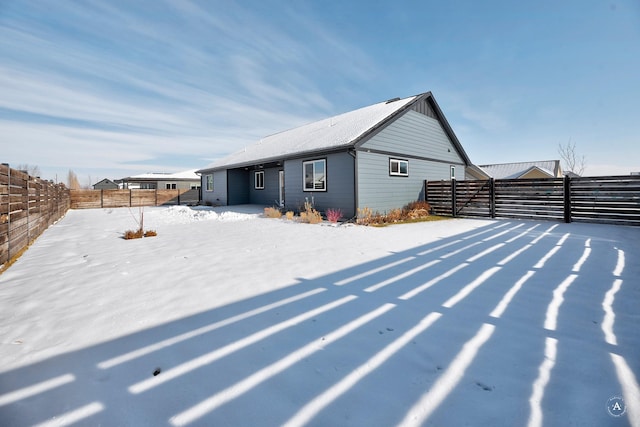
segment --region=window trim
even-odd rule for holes
[[[308,160],[302,162],[302,180],[303,192],[327,192],[327,158],[321,158],[319,159]],[[316,188],[316,177],[315,164],[322,162],[324,166],[324,179],[325,180],[321,181],[323,184],[323,188]],[[307,188],[306,175],[306,167],[309,163],[313,165],[313,175],[312,180],[313,188]]]
[[[409,160],[407,159],[391,158],[390,156],[389,161],[389,176],[404,177],[408,177],[409,175]],[[401,166],[402,162],[406,164],[406,173],[402,173],[401,170],[402,170]],[[397,162],[397,172],[395,172],[394,173],[392,165]]]
[[[455,167],[456,166],[452,165],[450,167],[450,179],[452,180],[456,180],[455,173]]]
[[[254,189],[257,190],[264,190],[265,188],[265,172],[263,171],[255,171],[254,174]]]
[[[212,174],[206,174],[205,177],[205,191],[209,192],[213,192],[214,190],[214,175]]]

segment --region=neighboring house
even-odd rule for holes
[[[491,178],[498,179],[519,179],[564,177],[559,160],[549,160],[547,161],[521,162],[484,165],[472,165],[466,169],[467,174],[470,179],[487,179]]]
[[[189,170],[187,171],[172,174],[160,173],[148,173],[124,178],[117,181],[123,183],[123,188],[127,189],[185,189],[187,190],[200,188],[200,176],[196,174],[195,170]]]
[[[424,197],[424,180],[465,179],[465,167],[472,164],[430,92],[402,99],[397,98],[352,111],[266,137],[254,144],[198,171],[202,176],[202,197],[204,202],[225,205],[247,204],[280,205],[289,210],[298,210],[309,200],[320,211],[339,207],[347,218],[355,216],[358,209],[367,207],[375,211],[386,212]]]
[[[100,190],[104,189],[108,190],[119,189],[119,185],[115,182],[109,179],[106,179],[106,178],[93,185],[94,190]]]

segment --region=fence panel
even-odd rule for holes
[[[441,215],[464,216],[498,217],[522,219],[539,219],[620,224],[640,226],[640,176],[625,176],[531,179],[512,179],[481,181],[427,181],[425,185],[427,201],[431,204],[434,213]]]
[[[451,181],[427,181],[425,184],[425,199],[428,201],[433,213],[437,215],[449,216],[453,216],[454,214],[452,207],[452,185]]]
[[[627,225],[640,225],[640,176],[610,176],[608,177],[578,178],[571,179],[571,216],[573,221],[613,223]]]
[[[153,190],[154,189],[124,189],[120,190],[70,190],[72,209],[110,208],[123,207],[153,206],[187,204],[197,204],[200,200],[200,193],[198,189],[191,190],[185,189]]]
[[[562,178],[552,178],[550,179],[523,179],[495,180],[495,216],[500,217],[530,219],[564,220],[564,191]]]
[[[24,172],[13,169],[7,164],[0,164],[0,266],[9,261],[23,250],[49,226],[63,216],[69,208],[70,201],[69,192],[63,185],[54,183],[30,176]]]
[[[455,186],[456,192],[456,215],[463,216],[478,216],[482,217],[491,216],[492,202],[491,203],[492,180],[468,180],[466,181],[458,181]]]

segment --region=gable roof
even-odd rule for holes
[[[94,184],[92,185],[94,186],[102,184],[109,184],[117,186],[118,184],[111,180],[107,178],[105,178]]]
[[[445,131],[465,161],[470,163],[467,156],[436,103],[430,92],[401,99],[397,98],[341,114],[295,128],[265,137],[256,143],[226,157],[215,161],[199,172],[236,167],[241,167],[281,160],[287,157],[309,154],[351,147],[381,128],[420,100],[429,99],[434,110],[439,117]]]
[[[530,172],[536,169],[550,177],[556,177],[561,176],[560,161],[558,160],[549,160],[545,161],[522,162],[484,165],[477,166],[488,175],[496,179],[517,179]]]

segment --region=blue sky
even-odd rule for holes
[[[440,1],[272,1],[52,1],[0,0],[0,162],[38,165],[44,178],[65,181],[68,169],[75,171],[83,185],[148,172],[173,172],[202,167],[269,134],[385,100],[431,91],[474,164],[558,159],[558,144],[572,141],[586,160],[586,175],[623,174],[640,170],[640,2],[636,0]]]

